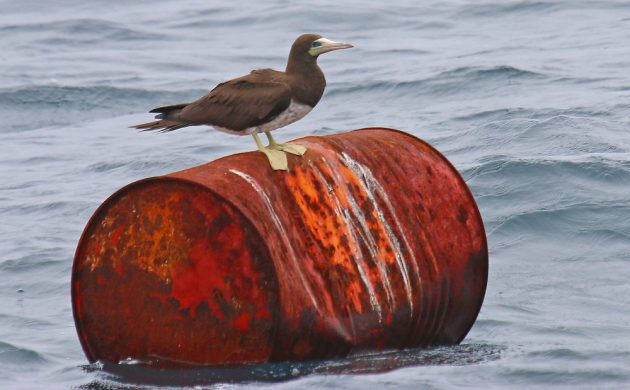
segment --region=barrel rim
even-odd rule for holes
[[[95,210],[84,227],[73,256],[73,262],[71,278],[71,296],[73,317],[77,333],[83,350],[90,363],[98,361],[89,344],[77,309],[77,288],[79,259],[78,258],[80,252],[89,238],[90,231],[96,222],[109,207],[118,199],[137,187],[139,187],[159,182],[176,182],[193,186],[208,192],[219,199],[238,214],[242,218],[248,222],[257,234],[262,238],[262,234],[243,212],[232,202],[211,189],[195,181],[189,179],[167,175],[162,175],[145,178],[135,181],[124,186],[107,197]],[[274,327],[271,338],[272,342],[278,337],[278,328]],[[278,307],[280,304],[280,296],[279,291],[275,291]],[[277,272],[272,272],[275,282],[278,287]],[[267,253],[267,257],[271,258],[266,244],[264,246]]]
[[[385,130],[400,133],[407,136],[429,148],[434,153],[444,161],[456,175],[460,183],[465,190],[471,200],[474,207],[475,214],[479,222],[481,228],[482,238],[482,253],[486,255],[484,256],[485,264],[485,281],[480,299],[479,304],[476,310],[476,314],[472,319],[466,331],[461,338],[457,340],[457,344],[464,340],[472,328],[478,316],[484,301],[487,290],[489,271],[489,258],[487,237],[483,220],[476,201],[468,185],[458,170],[450,161],[446,156],[426,141],[408,132],[402,130],[385,127],[368,127],[348,131],[353,132],[376,130]]]

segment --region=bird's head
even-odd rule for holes
[[[301,58],[314,60],[321,54],[332,51],[341,49],[352,48],[353,45],[346,43],[336,42],[328,39],[316,34],[303,34],[296,39],[291,48],[291,56]]]

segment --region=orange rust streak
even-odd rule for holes
[[[362,224],[359,213],[364,213],[365,211],[362,205],[369,204],[370,200],[354,171],[349,168],[342,163],[337,154],[329,150],[325,151],[326,158],[329,163],[334,165],[333,169],[337,172],[340,177],[334,190],[336,196],[340,202],[342,207],[353,212],[355,216],[354,220],[360,225]],[[384,261],[388,264],[395,262],[395,258],[391,255],[393,252],[388,240],[382,249],[370,244],[366,239],[373,239],[374,235],[371,228],[375,228],[379,233],[379,235],[385,234],[385,230],[377,215],[371,224],[367,220],[364,214],[365,228],[357,225],[357,239],[365,241],[366,245],[372,250],[376,249],[376,253],[369,253],[373,264]],[[370,267],[369,271],[371,280],[374,285],[381,285],[382,277],[377,267]],[[372,206],[371,214],[375,211]]]
[[[352,259],[356,249],[353,240],[349,239],[346,225],[341,216],[336,213],[329,205],[334,204],[331,194],[325,188],[318,191],[317,188],[326,185],[313,175],[312,169],[307,170],[297,166],[292,175],[287,176],[286,180],[300,212],[302,221],[314,239],[324,250],[330,263],[341,267],[348,280],[358,280]],[[347,288],[345,292],[351,303],[354,311],[362,312],[361,297],[364,293],[357,282],[353,282]],[[325,198],[320,201],[319,196]],[[333,266],[333,270],[338,269]]]

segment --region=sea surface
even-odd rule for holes
[[[630,389],[630,1],[581,0],[537,1],[494,0],[362,1],[244,1],[0,0],[0,389],[99,389],[168,387],[187,388],[368,389],[534,388]],[[466,179],[478,203],[488,236],[490,255],[489,285],[480,316],[462,345],[299,364],[274,364],[228,370],[202,370],[174,373],[145,370],[133,364],[110,367],[86,362],[75,331],[70,300],[70,275],[75,246],[88,219],[102,200],[127,183],[197,165],[230,154],[254,149],[252,137],[235,137],[202,128],[189,128],[166,134],[140,133],[126,127],[153,118],[146,112],[153,107],[196,99],[218,83],[261,67],[283,69],[291,42],[304,31],[355,44],[356,48],[323,55],[319,61],[329,83],[320,104],[304,119],[274,134],[280,141],[380,125],[405,130],[429,142],[446,155]]]

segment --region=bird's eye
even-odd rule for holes
[[[311,45],[311,47],[316,48],[321,46],[322,44],[322,43],[318,41],[314,41]]]

